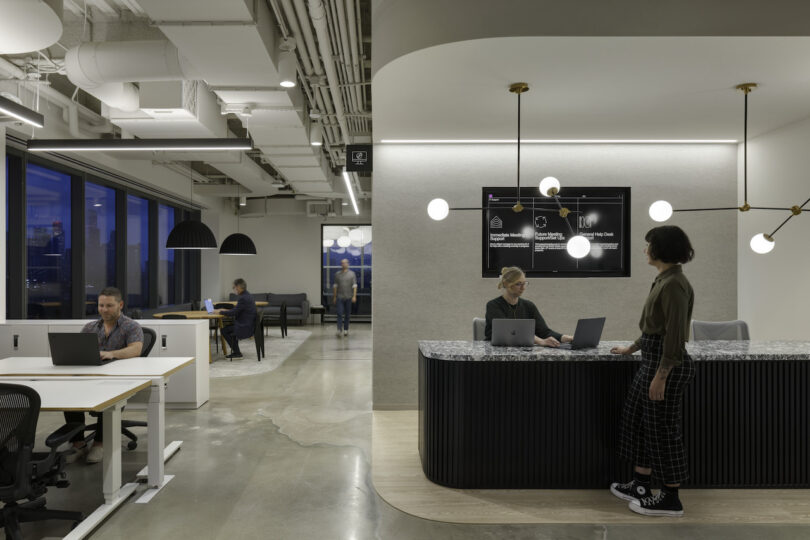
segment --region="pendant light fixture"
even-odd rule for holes
[[[649,209],[649,214],[652,219],[659,222],[667,221],[674,212],[717,211],[737,210],[743,212],[754,210],[788,211],[792,213],[777,227],[770,234],[764,233],[759,233],[753,236],[750,241],[750,246],[753,251],[759,254],[766,254],[773,250],[775,246],[774,235],[792,218],[810,210],[804,207],[810,202],[810,198],[806,199],[803,204],[790,207],[773,207],[751,206],[748,201],[747,178],[747,136],[748,114],[748,94],[758,87],[757,83],[743,83],[734,87],[744,93],[744,132],[743,155],[744,198],[743,204],[737,207],[696,208],[682,209],[674,209],[669,202],[662,200],[654,202]]]
[[[557,210],[535,207],[528,208],[522,205],[520,191],[520,162],[521,140],[521,94],[529,91],[529,85],[525,81],[511,84],[508,91],[517,95],[517,166],[516,189],[516,203],[511,209],[517,214],[527,209],[537,212],[547,212],[554,213],[560,216],[566,224],[570,232],[570,236],[566,246],[569,255],[578,259],[586,256],[590,251],[590,241],[584,236],[576,234],[566,216],[578,213],[562,206],[558,193],[561,187],[559,180],[551,176],[543,178],[539,184],[539,190],[543,196],[554,198],[558,206]],[[432,219],[438,221],[445,219],[451,210],[472,210],[483,211],[488,209],[481,207],[450,207],[446,200],[438,198],[430,201],[427,208],[428,215]]]
[[[166,249],[216,249],[217,245],[215,237],[211,230],[203,223],[199,221],[189,219],[179,223],[173,228],[168,237],[166,243]],[[190,198],[189,205],[193,204],[193,182],[191,161],[189,163]]]
[[[220,251],[220,255],[256,255],[257,253],[254,242],[246,235],[239,232],[239,228],[241,208],[241,203],[237,205],[237,232],[226,237],[221,246]],[[239,201],[242,199],[241,193],[239,193]],[[241,184],[238,189],[241,191]]]

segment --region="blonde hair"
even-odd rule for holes
[[[498,289],[506,288],[517,282],[524,273],[519,267],[512,266],[514,267],[502,267],[500,278],[498,284]]]

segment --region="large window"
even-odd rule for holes
[[[330,226],[324,225],[322,231],[322,303],[326,308],[327,318],[331,319],[336,315],[335,307],[332,302],[334,281],[335,274],[341,270],[341,260],[348,259],[349,267],[356,275],[358,287],[357,296],[357,302],[352,309],[352,315],[361,320],[370,320],[371,312],[372,272],[371,264],[372,260],[372,231],[371,226]]]
[[[98,294],[106,287],[116,283],[116,191],[111,188],[88,182],[85,185],[85,261],[86,305],[85,314],[90,315],[97,313],[97,302]]]
[[[72,317],[71,202],[71,176],[30,163],[26,166],[26,228],[27,264],[26,283],[28,307],[28,318],[68,318]]]
[[[158,266],[158,306],[178,303],[177,292],[175,281],[175,249],[166,249],[165,245],[170,232],[173,229],[175,221],[175,208],[161,204],[158,208],[158,237],[159,241],[158,248],[159,257]]]
[[[140,308],[149,307],[149,200],[129,194],[127,201],[127,272],[126,284],[127,298],[126,305],[130,308]]]

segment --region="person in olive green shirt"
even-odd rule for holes
[[[677,226],[662,226],[650,230],[645,237],[647,262],[659,270],[644,305],[639,325],[643,335],[628,347],[613,347],[611,353],[629,355],[641,349],[641,365],[634,378],[625,403],[621,422],[619,455],[635,465],[634,479],[626,484],[613,483],[610,489],[615,496],[628,501],[630,510],[641,514],[655,516],[681,516],[684,510],[677,491],[681,482],[688,478],[688,466],[681,436],[683,391],[694,377],[694,365],[685,349],[694,302],[694,292],[680,265],[694,258],[694,251],[686,234]],[[653,473],[664,482],[663,489],[656,496],[649,490]]]
[[[503,289],[503,294],[487,303],[486,310],[485,340],[490,341],[492,337],[492,319],[535,319],[535,331],[534,344],[549,347],[558,347],[561,342],[565,343],[573,340],[572,336],[558,333],[549,328],[536,306],[533,302],[520,298],[528,286],[525,275],[519,267],[503,267],[497,288]]]

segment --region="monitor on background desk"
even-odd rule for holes
[[[214,310],[213,304],[211,298],[204,299],[204,303],[207,313],[211,314],[215,311]]]

